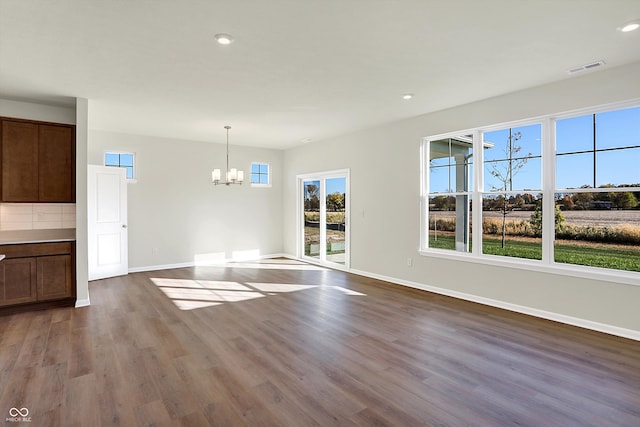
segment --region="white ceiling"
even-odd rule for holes
[[[282,149],[302,144],[303,138],[317,140],[567,78],[565,69],[603,59],[609,68],[640,61],[640,31],[621,33],[616,28],[627,21],[640,18],[640,0],[181,0],[0,0],[0,97],[71,105],[76,96],[91,99],[91,128],[201,141],[224,142],[224,124],[232,125],[231,143]],[[214,43],[215,33],[231,33],[236,41],[227,47]],[[400,95],[409,91],[416,96],[405,102]]]

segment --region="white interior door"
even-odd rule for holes
[[[128,274],[128,242],[127,219],[127,195],[126,172],[124,168],[89,165],[88,170],[88,276],[89,280],[93,280]]]

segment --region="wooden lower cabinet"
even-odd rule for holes
[[[0,254],[5,254],[6,258],[0,262],[0,314],[9,313],[37,308],[42,308],[75,304],[75,271],[74,266],[75,244],[71,242],[60,242],[55,243],[0,245]]]
[[[36,278],[36,258],[18,258],[14,259],[6,259],[0,262],[0,306],[12,305],[37,301]]]
[[[46,256],[37,258],[37,297],[39,301],[63,298],[72,296],[72,267],[70,255],[57,255],[55,256]]]

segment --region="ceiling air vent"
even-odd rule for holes
[[[571,68],[567,70],[567,73],[571,75],[574,74],[594,69],[601,67],[605,65],[605,62],[601,60],[602,61],[598,61],[583,65]]]

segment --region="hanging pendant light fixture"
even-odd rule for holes
[[[229,168],[229,131],[232,127],[227,125],[223,127],[226,129],[226,141],[227,145],[226,150],[226,174],[225,181],[221,181],[221,169],[214,169],[212,172],[212,182],[216,185],[224,184],[225,185],[238,184],[242,184],[244,177],[244,172],[235,168]]]

